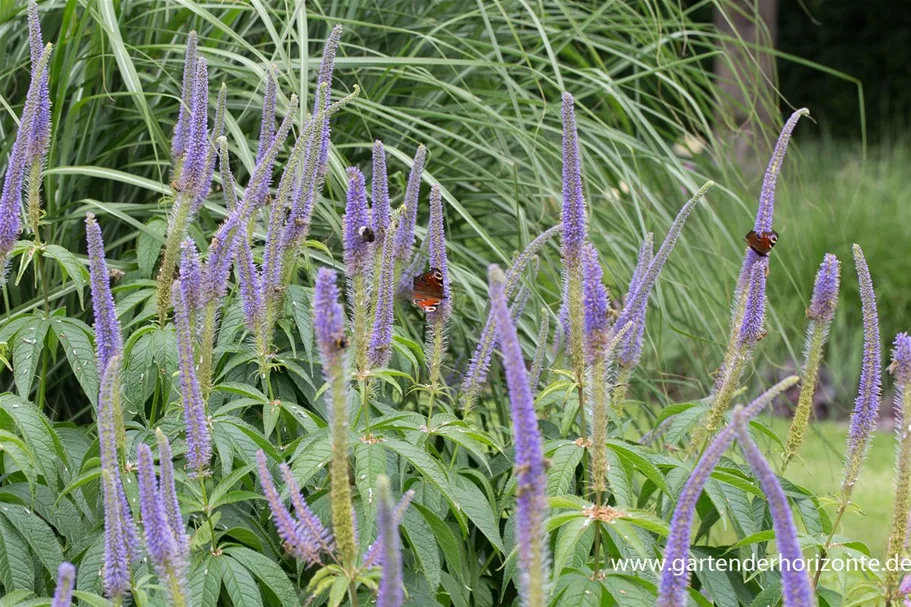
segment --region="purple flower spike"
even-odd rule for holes
[[[848,449],[845,478],[842,485],[842,495],[845,499],[849,498],[863,462],[872,432],[876,429],[881,393],[881,368],[882,364],[877,309],[873,285],[868,266],[860,246],[855,243],[853,251],[860,289],[864,330],[864,351],[858,393],[851,418],[848,439]]]
[[[396,259],[405,262],[410,260],[415,240],[414,232],[416,223],[418,202],[424,167],[426,159],[426,146],[420,145],[417,150],[413,160],[403,201],[404,213],[396,234]]]
[[[802,564],[803,558],[791,509],[782,486],[758,447],[750,437],[748,430],[748,421],[745,417],[743,409],[739,408],[734,412],[734,426],[743,454],[753,471],[767,500],[772,517],[776,543],[781,561],[781,581],[784,607],[808,607],[814,605],[814,595],[806,569]]]
[[[343,218],[344,242],[344,255],[347,277],[351,279],[358,275],[365,275],[371,267],[370,243],[363,236],[365,229],[370,229],[370,221],[367,203],[365,180],[361,171],[350,166],[347,170],[348,180],[348,186],[346,212]]]
[[[793,113],[783,127],[768,166],[764,177],[754,229],[758,233],[772,231],[776,184],[792,133],[797,123],[802,116],[809,115],[809,110],[802,108]]]
[[[302,541],[299,524],[284,505],[274,484],[267,462],[265,453],[261,449],[257,453],[257,459],[260,479],[264,495],[265,495],[280,538],[286,551],[296,558],[310,562],[314,557],[313,547],[306,542]]]
[[[687,566],[689,558],[690,537],[697,501],[721,457],[734,440],[734,430],[732,426],[727,426],[718,432],[705,450],[687,480],[678,497],[676,506],[670,522],[670,527],[663,555],[663,567],[659,583],[659,594],[656,607],[686,607],[688,603],[686,590],[689,582],[689,571]],[[779,395],[798,382],[797,376],[790,376],[768,390],[743,410],[743,419],[749,421],[759,413]]]
[[[334,550],[334,540],[332,535],[303,498],[298,484],[294,478],[288,465],[283,463],[279,466],[282,478],[290,493],[298,525],[298,536],[302,545],[306,544],[308,553],[312,553],[312,558],[305,559],[315,564],[320,562],[319,555],[321,551],[330,555]]]
[[[590,243],[586,243],[583,249],[582,263],[583,267],[583,289],[584,327],[587,356],[590,362],[604,356],[607,343],[609,325],[608,320],[608,293],[602,282],[602,270],[596,248]]]
[[[518,546],[521,597],[526,605],[545,605],[544,582],[548,579],[545,520],[547,511],[546,490],[547,484],[541,438],[524,359],[515,326],[512,322],[504,292],[505,276],[498,266],[492,264],[489,270],[490,296],[510,399],[513,433],[515,444],[516,504],[516,539]]]
[[[259,273],[254,263],[249,238],[243,235],[240,239],[236,263],[238,271],[239,283],[243,305],[244,317],[247,329],[255,334],[262,329],[261,324],[263,318],[264,304],[259,282]]]
[[[404,600],[404,596],[402,576],[402,567],[401,544],[395,510],[392,498],[389,478],[382,474],[377,480],[377,524],[379,531],[378,544],[383,555],[382,562],[382,573],[376,603],[377,607],[401,607]]]
[[[212,454],[211,440],[207,423],[206,410],[197,376],[193,352],[193,344],[186,295],[176,281],[173,290],[173,300],[182,402],[187,432],[187,460],[190,467],[198,474],[202,474],[207,466]]]
[[[171,447],[165,435],[160,428],[156,430],[156,435],[159,452],[160,482],[159,487],[167,519],[177,551],[177,555],[182,559],[186,559],[189,554],[189,539],[186,533],[186,529],[181,514],[176,489]]]
[[[343,308],[339,302],[339,292],[336,284],[337,276],[333,270],[326,268],[321,268],[318,272],[315,284],[314,309],[314,330],[323,363],[324,371],[339,364],[347,344],[345,333],[345,320]]]
[[[739,335],[740,343],[746,345],[754,345],[765,336],[764,324],[765,313],[766,262],[758,261],[751,269],[749,284],[747,292],[743,318]]]
[[[383,545],[379,536],[376,541],[370,545],[365,553],[363,560],[363,567],[369,567],[382,565],[384,561],[384,554]],[[402,523],[408,507],[411,503],[414,497],[414,490],[410,490],[402,495],[399,502],[394,509],[394,523],[396,530]]]
[[[181,245],[180,285],[185,295],[189,311],[191,315],[197,312],[203,305],[203,296],[201,263],[195,243],[188,238]]]
[[[331,87],[337,50],[343,30],[342,24],[333,27],[324,47],[317,83],[317,91],[321,85],[326,84],[324,99],[316,99],[314,105],[314,115],[320,109],[329,107],[331,95]],[[325,172],[328,158],[330,137],[329,116],[326,116],[323,121],[318,163],[318,174],[322,176]]]
[[[194,88],[192,100],[190,121],[184,162],[180,177],[179,191],[188,193],[190,202],[195,205],[196,199],[203,190],[203,180],[207,170],[206,164],[208,145],[208,80],[207,61],[202,57],[198,57]]]
[[[625,369],[630,369],[636,366],[640,359],[643,344],[647,306],[647,298],[639,298],[640,303],[637,307],[629,316],[634,325],[622,339],[618,349],[618,363]],[[648,233],[640,248],[637,264],[629,285],[626,298],[629,303],[636,298],[636,294],[653,258],[653,233]]]
[[[103,376],[110,360],[122,352],[121,328],[117,316],[113,297],[110,288],[110,279],[104,253],[104,246],[101,229],[93,214],[89,213],[86,216],[86,232],[91,280],[91,291],[94,313],[94,323],[96,347],[96,354],[99,376]]]
[[[264,94],[263,103],[259,142],[256,159],[256,164],[260,163],[274,140],[275,130],[276,82],[271,71],[267,76]]]
[[[40,21],[37,4],[32,0],[27,8],[31,64],[32,70],[31,77],[38,85],[39,100],[36,113],[30,129],[27,165],[37,162],[43,167],[48,150],[51,132],[51,103],[47,69],[41,67],[41,60],[45,47],[40,27]]]
[[[376,285],[377,293],[374,320],[368,351],[368,363],[371,368],[382,368],[388,365],[392,355],[391,347],[393,332],[395,292],[395,241],[392,237],[384,239],[380,264],[380,272]]]
[[[900,333],[895,338],[890,369],[895,381],[896,386],[905,386],[911,382],[911,336],[907,333]]]
[[[237,233],[239,228],[239,209],[229,215],[216,232],[210,244],[203,274],[202,295],[202,304],[215,301],[225,296],[231,266],[239,238]]]
[[[0,265],[5,265],[7,256],[15,244],[20,232],[20,204],[25,174],[34,160],[44,155],[35,156],[35,147],[40,144],[42,137],[46,140],[44,123],[49,130],[50,107],[45,102],[47,71],[51,48],[50,43],[44,49],[37,64],[33,64],[33,73],[20,120],[20,125],[9,156],[9,160],[0,198]]]
[[[809,319],[828,324],[833,319],[837,305],[837,299],[840,286],[840,263],[834,254],[826,254],[816,276],[812,298],[807,313]]]
[[[389,226],[391,212],[390,208],[385,150],[381,141],[376,139],[373,146],[372,157],[373,168],[372,173],[372,225],[379,248],[385,240],[385,236]]]
[[[430,197],[430,213],[428,229],[429,248],[429,259],[430,267],[440,270],[443,276],[443,302],[438,311],[430,313],[435,318],[439,318],[445,321],[449,316],[451,309],[450,288],[444,224],[442,194],[439,185],[434,185],[431,190]]]
[[[140,504],[146,541],[146,546],[150,559],[157,569],[162,568],[172,558],[176,551],[163,503],[160,499],[158,486],[150,448],[144,444],[140,444],[137,449],[138,457],[138,483],[140,498]]]
[[[189,139],[190,121],[194,96],[197,64],[197,34],[195,30],[188,35],[183,76],[181,103],[178,118],[172,138],[172,156],[176,159],[184,154]]]
[[[123,596],[130,588],[129,554],[127,548],[121,503],[118,495],[122,488],[119,477],[115,479],[108,469],[102,468],[102,475],[105,521],[105,553],[103,570],[103,577],[105,593],[111,598]]]
[[[58,569],[58,573],[57,584],[51,607],[70,607],[75,586],[75,581],[76,569],[70,562],[62,562]]]
[[[575,268],[581,261],[582,249],[587,237],[587,227],[586,212],[581,175],[581,164],[574,107],[574,97],[569,93],[563,93],[562,119],[563,123],[563,204],[561,217],[564,228],[563,235],[563,252],[564,264]]]

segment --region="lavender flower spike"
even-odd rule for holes
[[[385,152],[382,141],[376,140],[373,145],[372,158],[373,167],[372,174],[372,226],[380,249],[384,243],[390,220],[390,209],[386,160]]]
[[[563,239],[563,251],[564,263],[569,262],[569,266],[577,266],[581,261],[583,245],[587,239],[587,228],[586,211],[581,176],[581,165],[573,96],[569,93],[563,93],[562,99],[563,141],[563,204],[561,216],[564,228]]]
[[[783,601],[783,607],[811,607],[815,604],[814,593],[805,567],[802,563],[803,558],[791,509],[781,484],[758,447],[751,438],[748,431],[748,420],[745,416],[743,409],[738,407],[734,412],[733,426],[745,458],[750,465],[767,499],[772,518],[776,541],[781,563],[780,567]]]
[[[526,607],[544,607],[548,598],[545,583],[548,578],[548,563],[545,521],[547,509],[546,492],[546,480],[542,442],[524,359],[515,326],[512,322],[504,292],[505,276],[498,266],[492,264],[489,269],[490,295],[510,398],[513,433],[515,445],[516,503],[516,539],[518,546],[520,581],[520,595]]]
[[[70,562],[62,562],[58,569],[58,573],[57,584],[51,607],[70,607],[75,586],[75,581],[76,569]]]
[[[377,479],[377,496],[378,500],[377,515],[377,524],[379,531],[378,542],[383,553],[382,564],[382,575],[378,591],[376,607],[401,607],[404,600],[402,573],[401,541],[395,514],[395,508],[392,498],[389,478],[381,474]]]
[[[443,276],[443,303],[439,310],[432,313],[434,318],[439,318],[445,321],[448,317],[451,310],[450,286],[444,224],[442,195],[440,185],[434,185],[431,190],[430,197],[430,213],[428,229],[429,249],[429,261],[430,267],[440,270]]]
[[[835,314],[840,283],[840,263],[834,255],[827,253],[817,273],[810,305],[807,310],[807,315],[810,320],[807,332],[805,351],[805,362],[803,368],[803,380],[797,405],[788,435],[781,470],[782,475],[802,443],[811,413],[817,382],[819,368],[822,361],[824,347],[826,343],[830,326]]]
[[[314,299],[314,330],[326,379],[329,384],[332,457],[330,463],[330,491],[332,523],[341,563],[347,567],[354,567],[357,557],[352,500],[348,478],[349,469],[348,440],[349,425],[347,404],[348,390],[347,375],[345,369],[344,352],[347,345],[343,308],[338,302],[339,293],[336,283],[336,273],[328,268],[321,268],[317,274]]]
[[[43,94],[46,89],[46,75],[52,45],[47,44],[37,64],[33,66],[33,73],[20,120],[20,126],[10,152],[8,165],[0,198],[0,266],[5,266],[6,260],[20,233],[20,203],[24,177],[27,170],[32,163],[34,143],[43,136],[42,123],[45,115],[49,116],[50,108],[44,106]]]
[[[175,161],[181,158],[185,152],[189,137],[190,117],[192,110],[196,80],[197,54],[197,34],[195,30],[189,33],[185,57],[182,88],[181,103],[177,120],[172,138],[172,155]]]
[[[754,345],[764,337],[766,271],[766,262],[758,261],[752,266],[745,303],[743,319],[738,337],[742,345],[749,346]]]
[[[274,484],[271,473],[269,472],[265,453],[259,449],[257,457],[260,481],[272,514],[273,519],[285,550],[296,558],[310,562],[315,556],[310,546],[301,539],[299,532],[299,525],[284,505]]]
[[[91,282],[91,292],[93,305],[97,363],[99,376],[103,376],[110,361],[122,352],[122,344],[121,329],[110,287],[110,279],[104,253],[104,246],[101,229],[92,213],[87,213],[86,218],[86,232]]]
[[[804,107],[793,112],[783,127],[780,134],[765,174],[762,186],[757,214],[754,229],[757,233],[772,231],[776,184],[792,133],[800,118],[810,114],[809,110]]]
[[[607,344],[609,326],[608,317],[609,304],[607,291],[603,284],[602,279],[603,274],[597,251],[591,243],[586,243],[583,248],[582,264],[583,270],[583,288],[584,326],[586,349],[589,364],[604,357]]]
[[[392,355],[391,347],[393,331],[395,291],[395,240],[391,237],[384,240],[381,254],[379,275],[376,284],[376,302],[374,320],[368,352],[368,364],[370,368],[382,368],[388,365]],[[389,224],[390,229],[394,231],[402,212],[397,211]]]
[[[645,322],[647,307],[647,299],[639,298],[642,302],[629,316],[634,325],[630,332],[625,336],[621,343],[617,359],[619,364],[624,371],[628,372],[637,365],[640,359],[644,338]],[[636,267],[629,284],[626,298],[629,303],[634,299],[641,282],[653,258],[653,233],[648,233],[640,248]]]
[[[176,490],[171,447],[164,433],[158,428],[156,434],[159,453],[160,480],[159,488],[168,522],[179,556],[184,559],[189,556],[189,540],[180,510]]]
[[[339,24],[334,26],[327,39],[324,48],[317,80],[317,90],[320,91],[320,85],[325,85],[324,98],[315,100],[314,107],[314,115],[321,108],[328,108],[331,96],[331,87],[335,61],[338,47],[343,30],[343,26]],[[323,175],[326,169],[330,138],[329,116],[327,114],[323,120],[318,161],[318,174]]]
[[[331,555],[335,548],[333,536],[303,498],[298,484],[294,477],[288,464],[282,463],[280,467],[281,476],[291,496],[291,500],[295,510],[295,514],[298,524],[298,533],[301,540],[309,545],[308,549],[313,555],[312,563],[320,563],[319,555],[321,551]]]
[[[697,501],[711,474],[726,450],[734,440],[734,428],[728,425],[717,433],[702,455],[686,482],[678,497],[676,506],[670,522],[670,527],[663,555],[663,567],[659,583],[659,595],[655,607],[684,607],[688,606],[686,590],[689,582],[689,573],[687,565],[689,558],[690,536]],[[769,389],[744,409],[743,416],[745,420],[750,420],[759,413],[779,395],[798,382],[798,377],[790,376]]]
[[[116,479],[109,469],[102,468],[102,480],[105,520],[105,548],[104,563],[102,571],[105,595],[112,598],[121,597],[130,590],[130,578],[129,555],[127,551],[124,524],[122,517],[122,511],[118,493],[123,488],[120,484],[119,475]]]
[[[855,483],[860,472],[869,442],[870,436],[877,424],[881,393],[881,366],[882,366],[878,317],[874,289],[868,266],[860,246],[856,244],[852,247],[860,286],[864,331],[864,351],[858,393],[850,423],[845,475],[842,485],[841,498],[843,502],[849,501]]]
[[[194,242],[190,239],[185,239],[181,245],[180,284],[185,294],[189,312],[193,316],[202,308],[204,296],[201,265],[199,255]]]
[[[403,202],[404,212],[401,222],[396,232],[396,259],[406,263],[410,259],[415,240],[414,233],[416,222],[420,188],[426,157],[426,149],[425,145],[419,145],[412,162],[412,167],[410,171]]]
[[[211,439],[207,423],[206,407],[197,377],[193,351],[193,345],[187,301],[187,295],[176,281],[172,290],[175,319],[176,337],[183,409],[187,431],[187,464],[198,474],[203,474],[211,458],[212,452]]]
[[[363,228],[370,228],[369,210],[367,204],[365,180],[361,171],[354,167],[347,168],[348,184],[346,211],[343,217],[344,243],[344,255],[347,277],[352,280],[358,276],[362,277],[370,270],[370,243],[363,236]]]
[[[893,506],[893,519],[888,542],[887,555],[891,562],[900,558],[906,547],[909,529],[909,515],[911,515],[911,337],[906,333],[901,333],[895,338],[891,364],[889,368],[894,378],[895,385],[894,408],[898,441],[896,457],[896,491]],[[900,571],[891,569],[886,572],[884,582],[886,597],[893,597],[899,582]]]
[[[198,196],[203,189],[203,181],[206,170],[206,163],[208,143],[208,78],[207,61],[202,57],[197,58],[196,77],[191,108],[192,112],[189,127],[189,138],[186,144],[186,151],[185,158],[179,181],[179,191],[188,194],[187,204],[193,205]]]
[[[138,447],[138,466],[139,494],[148,554],[157,574],[166,588],[170,604],[174,607],[188,607],[187,577],[188,563],[179,545],[181,540],[174,536],[173,529],[169,521],[165,501],[164,488],[160,488],[155,475],[151,450],[147,445],[141,443]]]
[[[256,164],[260,163],[264,157],[267,150],[271,146],[275,136],[275,116],[276,94],[276,83],[271,69],[267,76],[263,100],[263,105],[260,129],[259,144],[257,149]]]

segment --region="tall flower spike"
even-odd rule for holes
[[[260,481],[275,524],[285,550],[296,558],[310,562],[312,554],[308,547],[301,540],[298,524],[284,505],[274,484],[271,473],[268,468],[265,452],[259,449],[257,457]]]
[[[332,449],[332,457],[330,463],[330,494],[332,523],[341,563],[347,567],[354,566],[357,556],[355,522],[349,482],[348,439],[349,428],[347,403],[348,385],[344,361],[346,342],[343,307],[338,302],[339,294],[336,282],[336,273],[328,268],[321,268],[317,273],[314,298],[314,330],[321,357],[324,374],[329,385],[330,409],[330,433]]]
[[[903,554],[907,542],[911,512],[911,337],[906,333],[901,333],[895,338],[891,364],[889,368],[893,376],[895,385],[894,406],[898,443],[896,457],[896,491],[893,506],[893,519],[888,543],[887,556],[897,562]],[[886,572],[885,583],[886,596],[892,596],[899,584],[899,571],[890,569]]]
[[[783,600],[783,607],[811,607],[815,604],[814,595],[806,569],[798,565],[803,558],[790,505],[781,484],[758,447],[751,438],[748,431],[748,422],[741,407],[734,411],[733,425],[744,456],[754,473],[767,500],[772,519],[776,542],[781,562],[780,570]]]
[[[347,171],[348,185],[346,211],[343,217],[344,241],[344,256],[346,267],[346,273],[350,281],[354,280],[356,276],[364,276],[371,269],[370,244],[363,236],[363,228],[370,228],[369,210],[367,204],[365,180],[361,171],[354,167],[349,167]]]
[[[379,274],[376,284],[376,302],[374,320],[368,352],[368,363],[371,368],[382,368],[389,364],[392,354],[391,346],[393,331],[395,291],[395,241],[392,237],[384,239],[382,249]],[[394,231],[401,213],[397,212],[388,226]]]
[[[331,96],[331,88],[337,50],[343,30],[343,26],[339,24],[334,26],[324,46],[317,83],[317,91],[321,85],[325,85],[324,99],[315,101],[314,108],[314,115],[319,107],[328,108]],[[318,173],[322,176],[325,172],[327,163],[330,138],[329,116],[327,115],[323,120],[318,162]]]
[[[263,101],[262,114],[260,128],[259,144],[257,149],[256,164],[259,164],[263,159],[267,150],[272,144],[275,134],[276,83],[271,69],[267,75]]]
[[[516,500],[516,539],[518,546],[520,581],[520,595],[526,607],[545,607],[547,598],[548,561],[545,522],[547,509],[546,492],[546,479],[542,443],[524,359],[515,326],[511,320],[504,292],[505,276],[498,266],[490,265],[489,274],[491,304],[496,317],[496,326],[511,405],[511,415],[515,448]]]
[[[102,480],[105,520],[105,547],[104,564],[102,569],[105,594],[112,598],[121,597],[130,590],[130,579],[129,556],[126,547],[125,531],[121,505],[118,494],[122,487],[119,480],[108,469],[102,468]]]
[[[315,514],[303,498],[298,483],[294,478],[290,468],[287,464],[281,463],[280,468],[281,476],[290,493],[298,524],[299,537],[312,545],[311,552],[315,554],[314,562],[319,562],[319,555],[321,551],[330,555],[334,550],[334,539],[332,535]]]
[[[761,340],[765,334],[764,324],[765,320],[766,263],[758,260],[752,267],[745,300],[743,320],[740,328],[739,337],[741,344],[752,345]]]
[[[40,26],[40,21],[37,4],[32,0],[27,7],[32,78],[38,86],[38,100],[37,111],[34,116],[34,120],[29,127],[30,131],[27,164],[37,164],[39,168],[43,168],[48,150],[51,132],[51,103],[48,80],[49,76],[47,67],[42,68],[41,59],[45,49]]]
[[[97,363],[99,376],[103,376],[111,359],[119,355],[122,351],[121,329],[110,287],[110,277],[105,259],[104,246],[101,229],[93,213],[87,213],[86,218],[86,233],[91,283],[91,292],[93,305]]]
[[[415,230],[420,189],[426,158],[426,149],[425,145],[419,145],[412,162],[412,167],[410,171],[403,202],[404,210],[403,216],[396,233],[396,259],[406,263],[410,260],[415,240]]]
[[[180,284],[185,295],[190,315],[194,315],[203,306],[202,270],[199,255],[194,242],[190,239],[185,239],[181,245]]]
[[[390,220],[390,206],[385,152],[382,141],[376,140],[373,145],[372,156],[372,226],[378,243],[384,243]]]
[[[563,141],[563,204],[561,216],[564,228],[563,239],[563,250],[564,262],[569,261],[573,264],[581,263],[582,249],[587,239],[587,227],[586,212],[581,175],[581,164],[574,107],[574,97],[569,93],[563,93],[562,101]]]
[[[470,409],[478,392],[487,379],[495,334],[495,318],[491,310],[462,383],[463,404],[466,409]],[[527,265],[548,242],[556,235],[562,233],[562,224],[550,228],[536,237],[516,259],[507,274],[506,282],[504,286],[504,294],[508,299],[516,288]]]
[[[379,531],[378,543],[380,544],[383,555],[382,564],[382,573],[377,598],[377,607],[401,607],[404,599],[402,572],[401,542],[395,514],[395,508],[392,497],[389,478],[381,474],[377,479],[377,524]]]
[[[186,295],[175,280],[173,291],[176,338],[183,409],[187,432],[187,463],[198,474],[204,473],[212,454],[211,439],[207,423],[206,409],[196,372],[193,350],[193,343]]]
[[[175,161],[185,153],[187,142],[189,138],[190,120],[195,88],[197,60],[197,34],[195,30],[190,32],[187,41],[182,86],[181,103],[177,120],[172,138],[172,155]]]
[[[430,214],[428,227],[429,251],[429,267],[439,269],[443,276],[443,302],[439,309],[433,313],[434,318],[439,318],[445,322],[449,315],[451,308],[450,291],[444,222],[443,204],[441,190],[439,185],[434,185],[431,190],[430,197]]]
[[[248,235],[243,235],[239,239],[239,245],[236,263],[238,271],[239,284],[242,300],[245,323],[248,330],[256,336],[262,329],[263,311],[263,298],[259,283],[259,273],[254,263]]]
[[[592,243],[586,243],[583,248],[583,289],[584,323],[586,353],[589,364],[596,359],[602,358],[606,347],[609,327],[608,318],[609,301],[607,291],[603,284],[602,279],[603,274],[597,251]]]
[[[148,554],[154,568],[167,592],[172,606],[183,607],[188,604],[187,575],[189,565],[179,545],[180,540],[174,536],[167,514],[167,507],[165,503],[164,489],[159,487],[154,470],[151,449],[145,444],[140,444],[137,449],[138,455],[138,464],[139,496]]]
[[[384,561],[384,547],[379,536],[376,541],[370,545],[364,555],[362,562],[364,567],[381,566]],[[402,524],[408,507],[411,503],[414,497],[414,490],[409,490],[402,495],[399,502],[394,509],[394,525],[396,529]]]
[[[864,351],[858,393],[850,422],[845,476],[842,484],[841,495],[844,502],[848,501],[860,472],[870,440],[870,436],[877,424],[881,393],[881,356],[879,326],[875,294],[868,266],[860,246],[855,243],[853,251],[860,289],[864,330]]]
[[[202,182],[206,171],[206,162],[208,142],[208,78],[207,61],[202,57],[198,57],[192,101],[190,121],[184,161],[180,176],[179,190],[186,193],[188,198],[187,204],[193,205],[203,186]]]
[[[186,529],[181,514],[176,489],[171,447],[164,433],[158,428],[156,434],[159,453],[160,480],[159,485],[166,516],[179,556],[184,559],[189,556],[189,540],[186,533]]]
[[[647,306],[647,297],[642,299],[636,310],[631,310],[629,317],[634,324],[633,328],[624,338],[620,346],[617,359],[620,366],[627,371],[636,366],[640,360],[643,343]],[[634,298],[642,280],[653,258],[653,233],[648,233],[640,248],[636,267],[629,284],[626,299],[631,302]]]
[[[70,562],[64,562],[59,565],[56,590],[50,607],[70,607],[72,603],[73,592],[75,588],[75,581],[76,569]]]
[[[702,455],[686,482],[677,499],[676,507],[672,516],[663,555],[663,566],[659,583],[659,595],[655,607],[684,607],[688,606],[686,590],[689,582],[689,570],[687,566],[689,558],[690,537],[697,501],[710,476],[723,454],[732,443],[735,437],[733,426],[727,426],[717,433]],[[790,376],[772,387],[751,403],[742,411],[745,422],[751,420],[782,393],[798,382],[797,376]]]
[[[827,253],[817,273],[810,305],[807,310],[807,316],[810,320],[807,332],[805,351],[805,360],[802,373],[803,379],[799,399],[789,431],[782,463],[782,475],[790,461],[796,454],[803,440],[810,416],[817,384],[818,373],[829,331],[835,313],[840,285],[840,263],[834,255]]]
[[[5,266],[6,260],[20,233],[20,204],[24,178],[32,159],[30,150],[38,132],[45,112],[49,115],[49,108],[43,108],[42,96],[46,88],[46,77],[51,48],[49,43],[42,53],[37,65],[33,65],[33,73],[20,120],[20,125],[9,156],[9,160],[0,198],[0,266]]]

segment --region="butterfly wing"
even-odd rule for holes
[[[746,234],[745,239],[751,249],[759,255],[764,257],[769,254],[776,243],[779,235],[774,230],[761,233],[757,233],[754,229]]]
[[[412,302],[426,312],[433,312],[437,310],[439,306],[445,298],[445,290],[442,272],[436,268],[431,268],[429,271],[413,278]]]

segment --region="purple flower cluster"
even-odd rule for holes
[[[683,607],[687,606],[686,590],[689,580],[689,572],[686,564],[689,558],[690,535],[698,499],[721,457],[734,440],[735,434],[733,426],[727,426],[717,433],[704,452],[688,478],[677,499],[663,555],[664,563],[659,583],[659,594],[656,607]],[[742,412],[743,419],[747,421],[753,418],[772,402],[776,397],[798,382],[798,377],[792,376],[783,380],[771,388],[747,406]]]
[[[516,507],[516,532],[521,580],[521,596],[527,605],[544,605],[544,585],[548,577],[547,566],[545,518],[547,509],[546,492],[546,478],[541,434],[539,429],[524,359],[515,326],[512,322],[504,293],[505,276],[498,266],[491,265],[489,271],[491,305],[496,317],[496,327],[510,399],[512,424],[515,443]]]
[[[603,273],[598,257],[597,249],[590,243],[585,243],[582,254],[583,284],[584,328],[587,356],[590,363],[594,360],[604,358],[610,326],[608,314],[609,308],[608,293],[602,282]]]
[[[401,543],[398,530],[400,519],[397,519],[393,503],[389,478],[382,474],[377,480],[377,524],[379,531],[378,544],[382,553],[382,573],[377,598],[377,607],[401,607],[404,600],[404,592],[402,576],[402,566]]]
[[[372,206],[372,229],[375,235],[377,252],[381,251],[384,245],[387,232],[389,228],[391,211],[389,197],[387,171],[385,151],[382,141],[376,140],[373,145],[372,156],[372,188],[371,192]]]
[[[653,247],[653,233],[648,233],[640,248],[637,261],[637,265],[631,278],[627,292],[626,300],[631,302],[635,299],[640,302],[636,309],[630,311],[629,318],[634,324],[630,331],[622,338],[619,348],[617,359],[621,367],[625,369],[631,369],[638,364],[641,354],[644,338],[645,323],[647,307],[647,298],[636,298],[636,293],[640,287],[641,283],[654,256]]]
[[[761,340],[765,334],[764,324],[765,319],[766,262],[760,260],[755,263],[751,270],[744,307],[744,312],[739,334],[739,340],[741,345],[749,347]]]
[[[563,93],[562,117],[563,125],[563,203],[561,216],[563,227],[563,259],[566,270],[570,271],[581,263],[584,245],[587,239],[587,224],[585,203],[581,175],[581,164],[574,106],[574,97],[569,93]]]
[[[368,350],[368,363],[371,368],[383,368],[389,363],[392,353],[391,349],[394,315],[395,285],[395,240],[390,233],[383,241],[380,263],[380,269],[376,285],[376,301],[374,319]],[[393,221],[389,226],[396,226]]]
[[[443,301],[436,312],[428,313],[429,320],[434,324],[441,324],[447,321],[451,312],[450,284],[446,246],[442,195],[440,186],[436,184],[431,188],[430,197],[430,212],[428,228],[428,239],[429,261],[430,267],[441,271],[443,278]]]
[[[834,316],[837,305],[837,301],[840,284],[840,264],[836,256],[831,254],[826,254],[816,276],[810,305],[807,310],[807,316],[812,320],[824,323],[830,323]]]
[[[412,161],[412,167],[410,171],[403,202],[405,210],[400,224],[396,233],[396,259],[406,263],[410,261],[415,240],[414,234],[417,217],[417,210],[421,183],[426,157],[426,147],[420,144]]]
[[[156,477],[151,449],[145,444],[138,445],[138,479],[140,503],[148,555],[158,575],[162,580],[171,598],[172,604],[184,604],[188,598],[187,583],[189,543],[183,522],[179,515],[169,444],[163,435],[159,434],[159,457],[161,472],[160,482]]]
[[[121,329],[110,287],[110,277],[105,257],[104,246],[101,229],[94,215],[88,212],[85,222],[90,274],[90,287],[93,305],[97,364],[99,376],[103,376],[110,361],[122,353],[122,344]]]
[[[300,490],[287,465],[282,464],[281,471],[283,479],[290,490],[296,516],[292,516],[282,501],[274,484],[265,453],[259,449],[257,457],[260,481],[279,535],[287,552],[297,558],[309,564],[319,564],[321,553],[332,554],[334,550],[334,541],[331,534],[302,498]]]
[[[366,277],[371,268],[371,242],[364,237],[364,229],[371,229],[370,214],[367,202],[365,180],[361,171],[354,167],[347,168],[348,184],[346,211],[343,217],[343,226],[344,236],[343,240],[346,271],[348,278],[352,279],[356,276]]]
[[[184,416],[187,430],[187,464],[198,474],[203,474],[211,458],[212,452],[211,440],[207,420],[206,409],[197,375],[193,351],[193,341],[188,304],[188,295],[177,281],[174,282],[173,295],[179,373]]]
[[[50,607],[70,607],[72,603],[72,599],[76,580],[76,569],[70,562],[62,562],[58,569],[58,574],[57,583],[54,596]]]
[[[345,318],[344,311],[338,300],[339,294],[336,282],[336,274],[333,270],[326,268],[321,268],[318,272],[315,284],[314,307],[314,330],[324,369],[324,371],[342,364],[344,351],[347,346],[347,338],[345,332]]]
[[[190,120],[193,106],[197,72],[198,40],[196,30],[189,32],[186,48],[182,85],[181,102],[178,117],[172,137],[171,152],[175,159],[181,158],[184,154],[189,140]]]
[[[892,361],[890,367],[897,389],[903,392],[908,388],[911,381],[911,336],[907,333],[900,333],[895,337],[892,354]],[[896,393],[896,402],[900,396]]]

